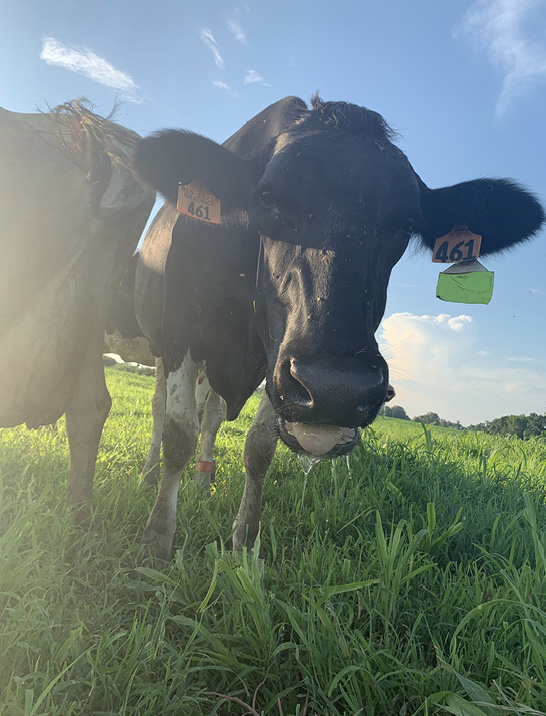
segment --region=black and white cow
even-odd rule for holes
[[[148,341],[144,336],[136,318],[134,304],[134,292],[136,272],[140,255],[136,252],[131,259],[109,306],[104,339],[104,352],[117,354],[126,362],[134,362],[156,368],[155,388],[152,400],[152,434],[150,446],[142,472],[143,482],[153,485],[157,484],[160,474],[160,456],[165,414],[165,380],[162,358],[151,353]],[[195,398],[201,431],[201,439],[196,464],[195,480],[203,487],[208,487],[214,478],[215,464],[213,453],[217,433],[224,416],[224,402],[218,394],[211,390],[205,373],[201,371],[195,387]]]
[[[482,238],[482,255],[499,252],[536,234],[544,221],[544,212],[535,197],[508,179],[480,179],[438,189],[429,189],[418,176],[401,150],[393,144],[393,134],[380,114],[346,102],[324,102],[315,95],[311,109],[294,96],[278,101],[249,121],[222,146],[192,132],[166,130],[145,139],[136,147],[135,162],[142,177],[168,199],[145,239],[136,287],[137,317],[155,352],[163,356],[167,387],[163,479],[142,540],[155,555],[169,557],[176,523],[176,498],[181,471],[196,447],[198,423],[193,389],[199,368],[205,369],[212,388],[226,399],[228,419],[234,419],[254,389],[265,376],[267,389],[245,444],[246,485],[235,523],[234,547],[252,546],[260,525],[262,485],[279,437],[292,449],[326,457],[347,454],[357,443],[360,427],[371,424],[388,393],[388,369],[374,336],[384,312],[389,275],[414,235],[428,248],[456,225],[465,224]],[[177,187],[194,182],[221,200],[221,224],[215,225],[176,213]]]

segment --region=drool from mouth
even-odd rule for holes
[[[333,457],[346,454],[352,450],[359,437],[359,428],[353,428],[307,423],[291,422],[281,419],[279,423],[280,436],[289,447],[298,452],[305,452],[312,455],[324,457]]]

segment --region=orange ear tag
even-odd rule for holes
[[[432,257],[432,261],[438,263],[454,263],[470,261],[477,259],[480,253],[482,237],[471,232],[466,224],[456,226],[447,234],[436,239],[435,242]]]
[[[216,224],[221,224],[221,201],[204,187],[194,182],[187,184],[178,186],[178,192],[177,209],[180,213],[195,219],[209,223]]]

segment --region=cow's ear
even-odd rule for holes
[[[203,136],[180,130],[164,130],[142,140],[136,145],[134,153],[134,162],[138,172],[146,182],[161,193],[169,202],[176,204],[179,184],[197,183],[205,187],[221,200],[223,206],[227,209],[245,209],[251,199],[250,194],[258,182],[261,171],[257,163],[242,159],[226,148]]]
[[[530,238],[539,231],[545,219],[544,209],[534,196],[519,185],[507,179],[479,179],[448,187],[431,190],[419,180],[421,192],[421,206],[425,224],[421,234],[422,242],[432,250],[436,239],[450,232],[455,226],[467,224],[472,232],[482,236],[481,256],[500,252]]]

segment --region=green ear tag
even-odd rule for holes
[[[488,304],[492,298],[494,281],[494,273],[489,271],[476,260],[455,264],[439,274],[436,295],[441,300],[458,303],[477,304]]]

